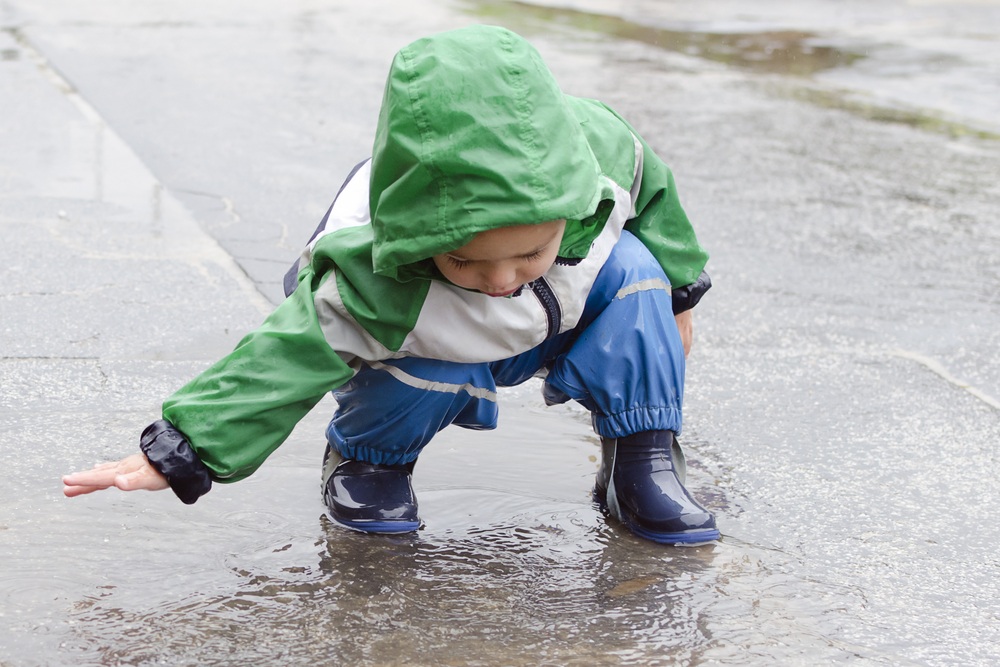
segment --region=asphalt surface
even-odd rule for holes
[[[0,412],[4,482],[0,495],[0,664],[239,664],[251,659],[292,664],[835,664],[993,665],[1000,661],[997,444],[1000,433],[1000,147],[993,81],[977,75],[994,71],[997,3],[801,3],[793,13],[765,3],[754,14],[731,6],[586,2],[557,12],[514,3],[230,3],[8,2],[0,5]],[[683,202],[709,252],[715,287],[697,311],[695,349],[688,363],[685,434],[694,492],[715,510],[725,538],[715,547],[679,551],[641,542],[606,520],[588,499],[597,448],[580,409],[544,410],[533,385],[506,393],[501,429],[487,434],[444,433],[422,458],[415,478],[427,527],[414,540],[371,540],[329,526],[316,488],[325,402],[258,474],[185,508],[169,494],[103,494],[71,501],[60,496],[59,474],[129,454],[163,398],[231,347],[280,299],[279,281],[352,165],[369,152],[384,76],[393,51],[416,37],[476,21],[507,24],[535,42],[567,93],[599,98],[623,113],[674,169]],[[765,33],[815,57],[804,75],[761,55],[763,47],[716,35]]]

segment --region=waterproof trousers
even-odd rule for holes
[[[615,438],[647,430],[681,431],[685,354],[673,314],[668,279],[649,251],[632,235],[624,231],[589,293],[582,318],[575,328],[554,336],[527,352],[490,363],[460,363],[412,357],[370,363],[333,393],[339,405],[326,433],[331,446],[345,457],[382,465],[413,462],[438,431],[452,424],[478,430],[495,428],[498,416],[496,387],[518,385],[542,371],[547,371],[542,393],[549,405],[574,399],[591,411],[595,431],[601,436]],[[535,298],[526,292],[515,298]]]

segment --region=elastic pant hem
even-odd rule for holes
[[[344,442],[339,442],[330,437],[330,446],[347,459],[357,460],[379,465],[401,465],[410,463],[418,458],[419,452],[414,453],[405,451],[388,452],[364,446],[351,446]]]
[[[592,418],[593,427],[596,433],[602,437],[617,438],[626,436],[645,431],[660,430],[669,430],[679,435],[682,427],[682,412],[679,408],[666,406],[664,407],[645,407],[632,409],[608,415],[593,413]]]

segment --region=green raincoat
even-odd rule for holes
[[[626,122],[602,103],[563,95],[535,49],[515,34],[496,27],[474,26],[421,39],[397,53],[387,80],[372,156],[348,181],[298,263],[298,288],[232,352],[165,401],[162,416],[182,432],[216,481],[235,481],[251,475],[325,393],[347,382],[362,365],[407,355],[469,363],[496,361],[519,354],[576,325],[594,279],[624,228],[636,235],[655,256],[675,288],[696,282],[707,260],[680,205],[670,171]],[[463,246],[481,231],[510,225],[535,224],[560,219],[568,220],[556,264],[543,277],[557,298],[557,329],[539,299],[491,297],[452,285],[438,271],[430,258]]]

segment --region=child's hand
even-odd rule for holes
[[[145,456],[140,453],[128,457],[120,461],[98,464],[91,470],[76,472],[62,477],[64,496],[71,497],[86,494],[114,486],[124,491],[141,490],[161,490],[170,488],[166,478],[151,466]]]
[[[689,356],[693,341],[693,310],[688,310],[680,313],[675,316],[676,321],[682,341],[685,353],[685,357]]]

